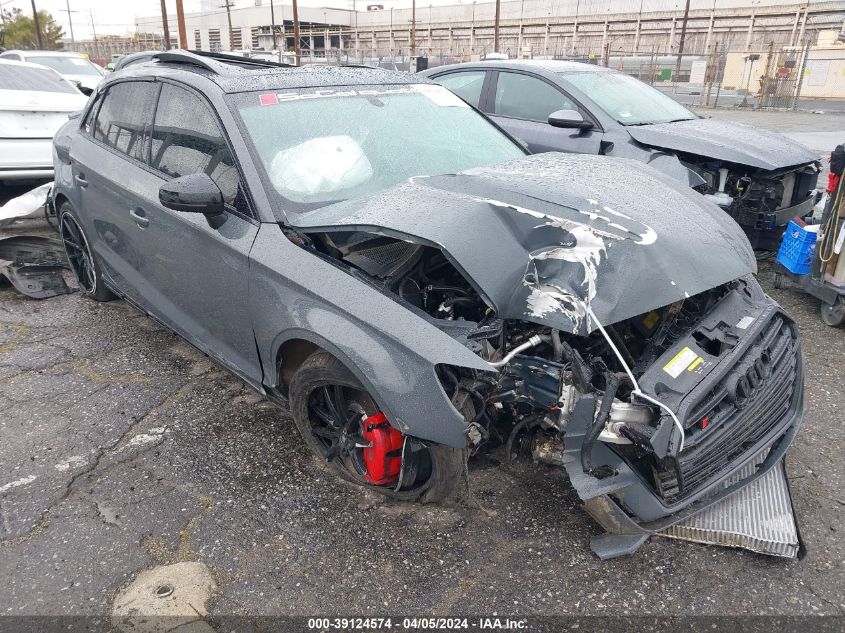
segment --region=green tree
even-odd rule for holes
[[[3,23],[0,27],[4,32],[4,41],[3,46],[7,49],[38,49],[38,44],[33,17],[25,15],[19,8],[14,8],[10,11],[3,11]],[[50,13],[42,10],[38,11],[39,23],[44,49],[57,50],[63,47],[61,40],[64,35],[62,28],[56,22]]]

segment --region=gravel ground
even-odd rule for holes
[[[119,591],[143,571],[175,563],[201,562],[211,569],[217,588],[208,606],[212,620],[228,615],[406,614],[593,615],[812,615],[845,613],[843,435],[845,331],[821,324],[816,300],[793,291],[771,289],[771,267],[763,265],[759,279],[800,325],[806,366],[807,417],[787,460],[797,516],[809,552],[803,560],[785,561],[748,552],[654,538],[631,557],[602,563],[589,550],[589,537],[599,531],[580,505],[563,471],[531,464],[503,465],[498,451],[486,451],[471,462],[472,501],[451,506],[417,506],[385,501],[338,481],[309,455],[287,414],[266,402],[200,354],[122,302],[98,304],[75,294],[33,302],[8,288],[0,288],[0,615],[108,615]]]

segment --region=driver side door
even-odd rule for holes
[[[219,118],[205,97],[190,88],[163,81],[152,129],[148,172],[143,175],[146,185],[132,202],[135,224],[132,239],[143,253],[145,284],[144,308],[201,350],[254,385],[260,385],[261,373],[248,306],[249,252],[260,227],[251,209],[238,165]],[[201,213],[174,211],[159,202],[159,187],[176,177],[205,172],[221,189],[225,203],[223,223],[211,222]]]

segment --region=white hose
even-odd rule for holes
[[[632,372],[619,351],[588,304],[587,311],[626,372],[634,387],[632,394],[637,396],[660,407],[670,415],[674,423],[680,434],[680,445],[678,453],[682,452],[684,448],[684,430],[682,425],[674,412],[665,404],[641,391],[639,385]]]
[[[488,361],[491,366],[497,368],[502,367],[510,362],[515,356],[524,351],[539,344],[548,339],[548,337],[543,337],[539,335],[532,335],[529,339],[512,350],[504,357],[500,361],[490,362]]]

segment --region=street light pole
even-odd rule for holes
[[[578,19],[578,15],[580,7],[580,0],[578,0],[576,4],[575,18],[574,19],[572,40],[571,55],[575,55],[576,50]]]
[[[72,13],[71,8],[70,10],[69,0],[66,0],[66,11],[68,15],[69,28],[70,32],[71,42],[75,43],[71,13]]]

